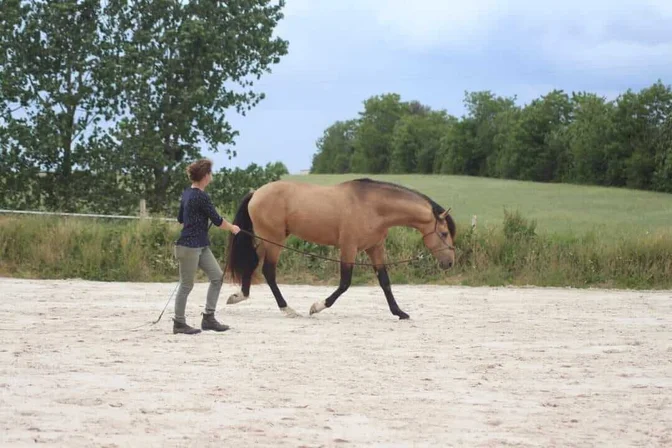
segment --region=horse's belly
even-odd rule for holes
[[[309,218],[305,219],[289,220],[287,232],[299,238],[316,244],[325,245],[337,245],[339,241],[339,234],[338,229],[330,225],[325,226],[323,222],[318,222],[312,219]]]

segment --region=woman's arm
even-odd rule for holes
[[[232,224],[218,214],[209,196],[205,194],[206,201],[205,202],[205,209],[206,213],[211,220],[217,227],[236,233],[239,231],[239,227]]]
[[[203,207],[205,213],[209,218],[217,227],[221,227],[224,225],[225,221],[218,213],[215,208],[209,196],[205,193],[203,193]]]
[[[183,224],[184,222],[183,202],[183,199],[181,199],[180,202],[179,210],[177,219],[180,224]]]

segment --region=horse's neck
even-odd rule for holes
[[[431,222],[431,209],[429,205],[413,198],[389,198],[381,203],[381,211],[380,218],[384,227],[390,227],[401,226],[414,228],[423,231]]]

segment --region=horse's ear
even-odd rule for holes
[[[446,219],[447,216],[450,210],[450,208],[447,210],[446,210],[439,215],[439,218],[442,219]]]

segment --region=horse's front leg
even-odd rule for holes
[[[380,244],[366,251],[372,263],[380,285],[384,293],[390,310],[392,314],[399,317],[399,319],[408,319],[409,315],[402,311],[399,307],[392,292],[390,280],[384,262],[384,246]]]
[[[326,308],[330,308],[341,295],[347,291],[351,284],[355,258],[357,252],[356,247],[347,245],[341,247],[340,281],[337,288],[329,297],[324,300],[316,302],[310,307],[310,315],[320,312]]]

